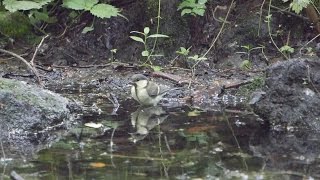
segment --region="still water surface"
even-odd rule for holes
[[[244,108],[244,104],[230,105],[219,105],[208,110],[202,111],[187,107],[172,108],[164,107],[140,108],[131,103],[127,103],[119,108],[116,115],[111,113],[114,110],[111,105],[100,106],[103,111],[98,115],[86,115],[82,122],[61,137],[49,147],[40,151],[31,158],[26,160],[20,159],[4,162],[0,166],[3,170],[2,179],[9,179],[8,175],[12,169],[26,179],[113,179],[117,180],[134,179],[140,180],[147,179],[320,179],[319,138],[317,133],[305,130],[277,131],[269,129],[267,124]]]

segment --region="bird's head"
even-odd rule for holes
[[[137,82],[141,80],[147,80],[148,78],[142,74],[134,74],[131,78],[131,82],[133,83]]]
[[[146,87],[148,83],[148,78],[142,74],[134,74],[131,78],[131,82],[129,84],[133,85],[131,86],[140,87]]]

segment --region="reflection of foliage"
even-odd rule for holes
[[[188,142],[196,142],[200,144],[208,144],[208,137],[205,133],[201,132],[195,133],[187,134],[182,131],[181,132],[180,130],[179,135],[181,135],[181,136],[186,138]]]

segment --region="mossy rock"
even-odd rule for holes
[[[31,30],[32,26],[29,21],[29,20],[23,13],[19,12],[11,13],[8,11],[0,11],[0,33],[5,36],[7,37],[16,38],[23,38],[26,36],[31,34]]]

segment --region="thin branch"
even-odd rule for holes
[[[40,77],[37,70],[25,59],[17,54],[10,51],[4,50],[5,49],[0,49],[0,52],[8,54],[15,57],[20,60],[28,66],[28,68],[30,68],[37,78],[39,84],[42,84]]]
[[[31,65],[34,66],[34,61],[36,54],[37,56],[38,51],[42,45],[45,39],[46,38],[50,35],[46,34],[48,35],[44,36],[39,44],[36,48],[36,49],[30,62]]]

